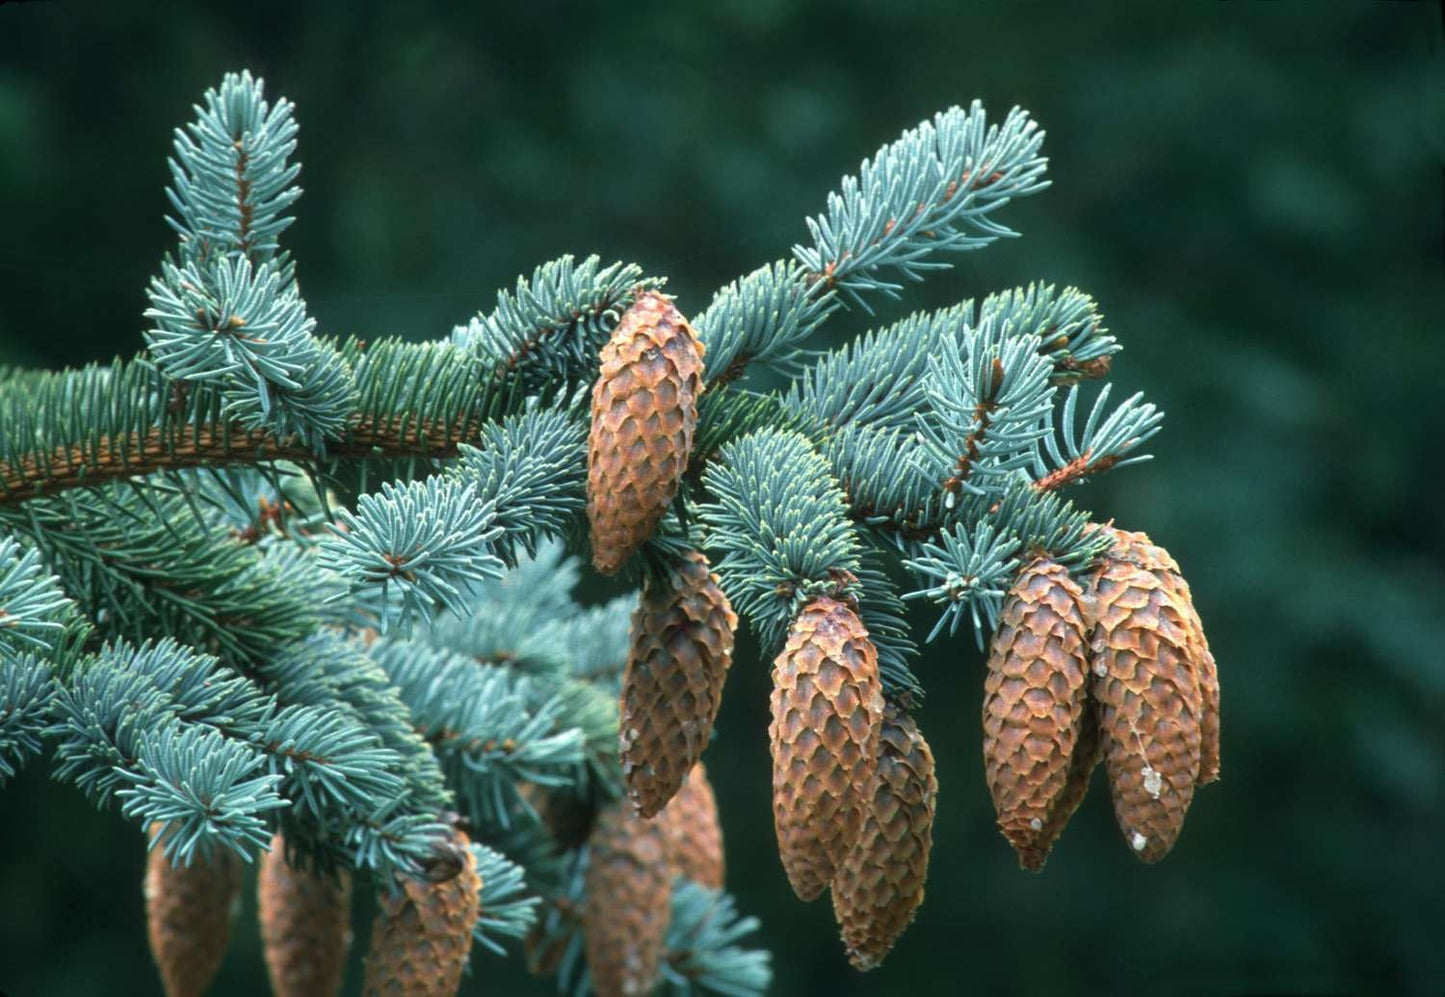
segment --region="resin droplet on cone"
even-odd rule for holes
[[[691,453],[699,398],[702,392],[703,346],[693,329],[667,296],[651,290],[640,293],[600,352],[600,372],[592,393],[592,423],[589,437],[587,507],[595,568],[606,574],[614,573],[652,534],[676,494]]]
[[[1088,705],[1088,629],[1082,607],[1083,592],[1059,563],[1040,559],[1020,572],[1005,601],[992,642],[983,705],[983,749],[986,779],[997,814],[998,826],[1017,852],[1022,867],[1034,870],[1041,868],[1061,827],[1051,820],[1068,786],[1071,765]]]
[[[258,910],[263,950],[274,997],[332,997],[340,991],[344,979],[345,963],[351,940],[350,920],[351,876],[344,869],[334,878],[291,866],[286,859],[284,838],[278,833],[272,840],[271,851],[261,856],[257,878]]]
[[[397,876],[395,890],[380,888],[365,967],[363,990],[365,997],[452,997],[458,990],[472,946],[472,931],[478,916],[481,884],[468,837],[457,830],[435,870],[436,880]]]
[[[822,595],[808,602],[790,627],[786,644],[774,663],[770,732],[773,762],[773,806],[780,857],[794,891],[803,901],[816,899],[828,885],[858,837],[876,766],[883,702],[876,650],[861,620],[849,605]]]
[[[209,856],[194,855],[190,864],[173,866],[165,854],[162,841],[155,841],[148,854],[144,884],[149,942],[167,997],[200,997],[208,990],[224,959],[228,947],[231,923],[242,884],[242,860],[228,849],[218,849]],[[160,825],[152,825],[150,832],[153,839],[161,833]]]
[[[832,883],[833,906],[850,962],[860,971],[877,967],[912,920],[923,900],[931,845],[937,786],[932,751],[911,717],[896,705],[888,704],[882,725],[875,778],[860,835]]]
[[[654,992],[670,913],[672,871],[669,864],[666,834],[658,821],[648,821],[636,815],[625,800],[616,800],[600,812],[590,839],[583,918],[584,945],[593,988],[599,997],[638,997]]]
[[[737,618],[703,554],[693,551],[668,570],[663,580],[649,578],[632,621],[629,656],[623,678],[619,705],[620,757],[629,795],[641,816],[652,817],[669,802],[702,754],[710,738],[731,659]]]
[[[724,857],[721,831],[715,797],[703,764],[698,762],[681,788],[656,819],[663,829],[667,839],[669,856],[673,872],[711,889],[720,889],[724,884]]]
[[[1189,662],[1187,625],[1172,595],[1153,573],[1130,562],[1110,556],[1097,571],[1091,593],[1095,626],[1092,641],[1094,660],[1093,694],[1099,705],[1099,723],[1117,822],[1131,850],[1144,862],[1156,862],[1170,851],[1183,825],[1200,771],[1202,698],[1199,685]]]

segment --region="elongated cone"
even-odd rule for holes
[[[454,837],[428,878],[397,877],[396,890],[380,889],[377,895],[378,906],[365,963],[363,990],[365,997],[452,997],[457,993],[472,946],[472,932],[479,913],[481,883],[468,837],[462,831],[453,831]]]
[[[1091,700],[1086,706],[1074,751],[1070,759],[1065,785],[1053,804],[1033,851],[1019,857],[1023,868],[1035,872],[1041,871],[1049,853],[1085,797],[1092,774],[1103,758],[1105,745],[1099,731],[1098,706]]]
[[[612,575],[650,536],[676,494],[690,455],[702,386],[702,345],[691,326],[665,295],[646,290],[638,295],[600,352],[600,372],[592,394],[592,421],[589,439],[587,509],[596,569]]]
[[[631,645],[620,694],[620,758],[630,797],[642,817],[657,815],[677,791],[709,743],[731,657],[737,617],[703,554],[691,551],[661,582],[649,579],[632,620]]]
[[[1115,555],[1132,561],[1154,573],[1173,597],[1184,620],[1190,664],[1199,683],[1203,706],[1201,721],[1201,759],[1199,785],[1218,780],[1220,765],[1220,690],[1216,664],[1208,645],[1202,622],[1194,605],[1189,585],[1183,577],[1175,560],[1164,548],[1154,544],[1145,533],[1113,530],[1117,545]]]
[[[698,762],[681,788],[657,818],[667,838],[669,856],[673,872],[711,889],[720,889],[724,884],[724,858],[722,836],[714,794],[702,762]]]
[[[591,837],[583,916],[584,944],[593,988],[599,997],[628,997],[651,994],[656,984],[670,912],[671,879],[666,836],[660,823],[639,818],[624,800],[609,804],[599,815]]]
[[[1097,571],[1090,595],[1093,601],[1093,691],[1100,708],[1099,720],[1117,823],[1131,849],[1143,862],[1156,862],[1171,850],[1184,821],[1200,770],[1202,697],[1189,661],[1187,627],[1173,597],[1153,573],[1127,560],[1108,557]]]
[[[1068,783],[1069,771],[1087,706],[1088,630],[1082,608],[1083,592],[1061,565],[1043,558],[1023,569],[1005,600],[992,643],[983,703],[983,750],[986,780],[996,809],[998,826],[1014,848],[1024,868],[1041,869],[1052,842],[1045,840],[1044,831]]]
[[[344,869],[334,878],[291,866],[287,861],[284,838],[278,833],[272,840],[271,851],[261,857],[258,875],[258,909],[264,956],[274,997],[332,997],[340,991],[344,978],[345,962],[351,939],[350,923],[351,877]]]
[[[165,997],[199,997],[207,991],[224,959],[229,941],[230,925],[242,885],[242,860],[227,849],[218,849],[207,858],[196,854],[189,865],[173,866],[165,855],[161,841],[156,841],[148,854],[144,885],[150,947],[163,982]],[[161,825],[152,825],[150,832],[153,839],[161,833]]]
[[[851,964],[862,972],[878,966],[913,919],[924,898],[937,790],[932,751],[911,717],[891,702],[886,708],[881,733],[876,776],[862,831],[832,885],[833,906]]]
[[[793,890],[805,902],[815,899],[826,889],[857,838],[875,771],[884,705],[875,648],[861,620],[847,604],[821,595],[807,604],[791,625],[785,646],[774,662],[770,733],[773,762],[773,806],[780,857]]]

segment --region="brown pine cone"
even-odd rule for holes
[[[883,703],[876,650],[860,618],[846,603],[821,595],[807,604],[791,625],[785,646],[774,662],[770,733],[773,762],[773,804],[780,857],[794,891],[805,902],[817,898],[832,880],[858,836],[876,767]]]
[[[1201,721],[1201,759],[1199,785],[1214,782],[1219,778],[1220,760],[1220,691],[1216,663],[1210,651],[1202,622],[1194,605],[1191,591],[1174,558],[1163,548],[1154,544],[1145,533],[1115,530],[1116,546],[1114,555],[1131,561],[1155,574],[1174,598],[1185,623],[1190,664],[1199,684],[1203,705]]]
[[[1085,797],[1092,774],[1104,756],[1104,741],[1100,734],[1098,722],[1098,704],[1091,700],[1086,706],[1073,753],[1070,759],[1064,787],[1055,800],[1033,849],[1027,856],[1020,855],[1021,866],[1031,872],[1041,871],[1049,853]]]
[[[602,810],[591,835],[583,916],[584,942],[592,986],[599,997],[623,997],[651,994],[656,984],[670,915],[671,879],[666,836],[659,822],[640,819],[625,800],[617,800]]]
[[[673,797],[708,744],[721,699],[722,689],[731,660],[737,617],[703,553],[692,552],[668,572],[665,583],[649,579],[632,619],[631,645],[620,694],[620,759],[630,798],[643,817],[654,817]]]
[[[149,850],[143,888],[147,910],[148,936],[153,957],[160,973],[166,997],[201,997],[211,985],[224,959],[229,942],[230,926],[242,885],[242,860],[228,849],[218,849],[206,858],[196,854],[189,865],[173,866],[165,855],[160,839]],[[150,834],[154,840],[162,831],[161,825],[151,825]]]
[[[1099,705],[1099,719],[1116,818],[1128,845],[1143,862],[1156,862],[1173,847],[1191,802],[1200,767],[1202,698],[1188,655],[1187,625],[1173,597],[1155,574],[1127,560],[1108,557],[1096,572],[1090,595],[1093,601],[1093,694]]]
[[[1087,705],[1088,631],[1082,608],[1083,592],[1060,564],[1040,558],[1020,572],[1005,601],[992,643],[983,707],[985,777],[996,809],[998,827],[1014,847],[1023,868],[1041,868],[1050,845],[1042,837],[1065,787]]]
[[[457,829],[436,869],[427,878],[397,877],[395,890],[381,889],[377,896],[378,909],[372,928],[370,947],[364,963],[364,997],[452,997],[457,993],[472,946],[472,931],[479,914],[481,882],[467,835]]]
[[[270,851],[261,857],[257,884],[259,916],[264,955],[274,997],[330,997],[340,991],[344,979],[345,963],[351,940],[350,922],[351,876],[344,869],[334,878],[291,866],[286,859],[284,838],[278,832],[273,838]]]
[[[720,889],[724,884],[724,858],[722,836],[714,794],[702,762],[698,762],[681,788],[657,818],[666,835],[672,871],[710,889]]]
[[[612,575],[650,536],[676,494],[691,453],[699,397],[702,392],[702,345],[691,326],[667,296],[651,290],[640,293],[600,352],[600,374],[593,388],[591,429],[589,438],[587,508],[596,569]]]
[[[886,707],[881,732],[876,776],[862,831],[832,884],[833,906],[851,964],[861,972],[877,967],[912,920],[924,898],[937,790],[933,753],[910,715],[892,703]]]

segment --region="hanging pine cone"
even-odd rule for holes
[[[258,873],[258,910],[264,955],[274,997],[330,997],[340,991],[344,977],[346,956],[351,942],[350,919],[351,877],[344,869],[334,878],[291,866],[286,858],[284,837],[278,832],[273,838],[270,851],[262,856]]]
[[[630,797],[642,817],[653,817],[673,797],[708,744],[721,699],[722,688],[731,659],[737,617],[703,554],[692,551],[667,572],[665,580],[648,579],[631,626],[631,645],[620,697],[620,758]]]
[[[472,931],[478,916],[481,882],[467,835],[458,830],[426,878],[398,877],[395,890],[381,889],[377,897],[378,906],[364,967],[363,994],[367,997],[452,997],[457,993],[472,946]]]
[[[1156,575],[1132,562],[1110,555],[1096,572],[1091,594],[1095,624],[1092,639],[1094,681],[1092,690],[1100,708],[1099,719],[1117,821],[1131,849],[1145,862],[1159,861],[1173,846],[1184,820],[1200,770],[1202,696],[1188,656],[1188,628],[1175,600]]]
[[[773,762],[773,804],[780,857],[795,893],[806,902],[816,898],[826,888],[858,836],[867,796],[875,773],[883,705],[876,650],[861,620],[846,603],[821,595],[807,604],[791,625],[785,647],[774,662],[770,733]]]
[[[618,800],[601,810],[590,840],[583,919],[585,949],[592,985],[598,997],[628,997],[653,993],[670,916],[671,880],[666,836],[659,822],[640,819],[625,800]]]
[[[881,730],[876,776],[860,836],[832,883],[833,906],[851,964],[862,972],[877,967],[912,920],[924,898],[937,788],[932,751],[911,717],[892,702],[886,707]]]
[[[1104,756],[1104,742],[1099,731],[1098,704],[1090,699],[1086,706],[1063,788],[1055,800],[1042,829],[1038,834],[1034,850],[1027,857],[1020,855],[1021,865],[1029,871],[1040,872],[1049,853],[1085,797],[1092,774]]]
[[[702,345],[689,323],[667,297],[653,290],[639,293],[600,352],[601,368],[592,395],[592,421],[589,439],[587,509],[596,569],[612,575],[650,536],[676,494],[691,451],[702,384]]]
[[[1219,740],[1220,736],[1220,691],[1216,663],[1209,649],[1202,622],[1194,605],[1191,591],[1174,558],[1163,548],[1154,544],[1145,533],[1113,530],[1116,541],[1115,556],[1130,560],[1154,574],[1173,597],[1184,620],[1190,664],[1199,684],[1203,707],[1201,722],[1201,763],[1198,784],[1206,784],[1218,780],[1220,764]]]
[[[724,883],[724,857],[721,831],[714,794],[702,762],[697,762],[681,788],[657,818],[667,838],[669,855],[673,872],[711,889],[720,889]]]
[[[1005,601],[992,642],[983,706],[985,776],[996,809],[998,826],[1014,848],[1023,867],[1034,870],[1041,868],[1052,842],[1043,840],[1045,829],[1068,783],[1069,772],[1087,705],[1088,631],[1082,608],[1083,592],[1060,564],[1041,558],[1021,571]]]
[[[229,942],[230,926],[242,884],[242,860],[228,849],[218,849],[206,858],[196,853],[189,865],[173,866],[165,855],[161,840],[156,840],[149,852],[144,882],[149,941],[153,956],[160,973],[166,997],[201,997],[210,986],[224,959]],[[149,828],[153,840],[161,834],[161,824]]]

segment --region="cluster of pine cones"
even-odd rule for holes
[[[809,901],[831,886],[836,915],[852,962],[865,970],[878,964],[907,925],[923,897],[936,789],[931,752],[912,719],[898,703],[885,703],[874,647],[855,609],[837,598],[819,595],[801,609],[775,666],[771,724],[775,820],[782,863],[797,894]],[[701,383],[703,346],[686,320],[665,295],[644,291],[626,313],[602,351],[600,375],[594,387],[589,453],[588,512],[596,568],[612,574],[645,544],[676,495],[691,454]],[[634,620],[620,703],[620,758],[635,817],[646,820],[663,811],[707,747],[731,658],[737,618],[703,554],[693,551],[648,577]],[[589,963],[598,982],[589,933]]]
[[[457,830],[422,879],[399,877],[393,890],[380,892],[365,967],[363,993],[369,997],[435,997],[457,993],[471,949],[481,886],[467,835]],[[257,882],[259,917],[265,960],[274,997],[329,997],[340,992],[351,939],[351,878],[343,869],[333,878],[290,864],[284,838],[278,833],[261,861]],[[229,850],[174,866],[158,843],[149,853],[144,884],[150,944],[167,997],[201,997],[208,989],[226,955],[232,917],[242,889],[242,861]]]
[[[1009,592],[992,643],[983,709],[985,770],[1000,827],[1026,869],[1037,871],[1084,796],[1090,775],[1101,760],[1105,760],[1116,819],[1130,849],[1144,862],[1157,862],[1175,845],[1196,786],[1211,782],[1219,776],[1219,684],[1216,668],[1187,584],[1172,557],[1142,534],[1101,527],[1109,532],[1114,544],[1081,587],[1061,565],[1042,558],[1025,567]]]
[[[1105,758],[1117,820],[1132,851],[1148,863],[1163,857],[1177,838],[1195,787],[1219,777],[1219,688],[1216,670],[1186,583],[1173,559],[1145,536],[1105,527],[1115,544],[1082,586],[1058,563],[1040,559],[1023,569],[1009,595],[992,644],[983,710],[985,771],[1001,828],[1026,868],[1037,871],[1083,797],[1093,769]],[[933,756],[904,704],[885,700],[870,634],[840,590],[804,603],[774,664],[771,737],[775,826],[782,863],[796,895],[810,901],[829,888],[849,959],[860,969],[874,968],[886,955],[923,900],[937,788]],[[647,542],[677,493],[691,453],[700,396],[703,344],[666,295],[645,291],[625,314],[601,355],[600,375],[594,387],[589,454],[588,511],[596,568],[612,574]],[[693,552],[645,584],[621,696],[621,759],[630,797],[641,819],[661,812],[707,746],[731,656],[735,615],[702,553]]]

